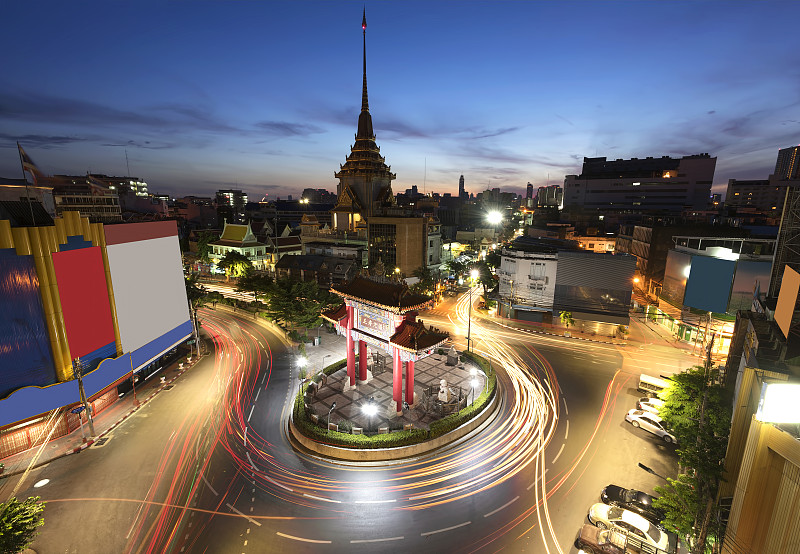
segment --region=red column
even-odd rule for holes
[[[414,403],[414,366],[415,362],[412,360],[406,362],[406,380],[405,397],[405,401],[410,405]]]
[[[348,314],[346,342],[347,366],[347,373],[349,380],[349,386],[355,386],[355,364],[354,343],[351,332],[353,328],[354,311],[352,306],[348,306],[347,309]]]
[[[365,342],[359,339],[358,349],[359,347],[359,372],[358,379],[364,382],[367,378],[367,346]]]
[[[402,365],[403,363],[400,358],[400,354],[398,349],[394,347],[393,356],[393,399],[396,403],[396,412],[402,412]]]

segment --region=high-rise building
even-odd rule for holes
[[[528,182],[527,184],[526,195],[526,199],[532,199],[533,197],[533,191],[534,187],[532,183]]]
[[[642,212],[679,213],[685,208],[700,210],[706,209],[711,190],[716,162],[716,158],[705,153],[677,158],[668,157],[637,159],[608,161],[605,157],[585,158],[581,175],[566,175],[564,183],[564,206],[611,213]]]
[[[463,175],[461,175],[459,179],[459,199],[463,200],[467,200],[469,199],[469,195],[468,194],[465,190],[465,180]]]
[[[234,189],[222,190],[217,191],[216,196],[218,223],[244,224],[246,219],[245,214],[245,207],[247,203],[247,195],[243,191]]]
[[[793,180],[800,179],[800,146],[793,146],[795,147],[785,148],[779,150],[774,173],[776,179],[781,180]]]

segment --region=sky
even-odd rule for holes
[[[220,188],[241,188],[253,199],[296,196],[306,187],[336,190],[335,173],[351,150],[360,109],[362,80],[362,10],[366,6],[369,103],[378,145],[395,175],[395,193],[415,185],[426,192],[455,193],[462,173],[469,193],[493,188],[522,193],[527,185],[563,184],[564,175],[580,173],[583,157],[623,158],[706,153],[718,157],[713,190],[724,193],[728,179],[764,179],[773,171],[778,149],[800,143],[800,35],[782,23],[800,20],[800,2],[671,2],[373,1],[362,2],[158,1],[0,2],[2,66],[0,70],[0,177],[21,178],[17,140],[44,173],[130,175],[146,180],[152,193],[210,195]]]

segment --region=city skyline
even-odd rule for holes
[[[778,20],[793,20],[800,12],[795,3],[451,3],[385,2],[367,4],[367,76],[376,140],[397,178],[392,185],[396,194],[416,184],[420,190],[457,193],[459,175],[465,174],[467,192],[497,187],[524,195],[526,185],[563,184],[564,174],[579,173],[584,156],[619,158],[707,153],[718,158],[713,191],[723,193],[728,179],[766,178],[774,168],[777,150],[796,144],[800,133],[796,36],[765,32]],[[87,3],[76,5],[36,2],[3,7],[6,21],[36,21],[36,25],[14,24],[0,39],[7,52],[14,52],[0,81],[0,177],[21,178],[17,140],[45,173],[132,175],[146,180],[152,193],[211,195],[217,189],[242,188],[253,199],[295,196],[307,187],[337,190],[333,174],[345,160],[356,130],[361,94],[361,3]]]

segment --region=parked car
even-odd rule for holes
[[[612,529],[621,531],[642,541],[652,546],[668,552],[675,552],[677,548],[677,535],[666,531],[651,523],[639,515],[619,507],[601,503],[597,503],[590,508],[588,516],[589,521],[601,529]]]
[[[622,533],[612,530],[603,530],[592,525],[584,524],[574,544],[582,552],[594,554],[624,554],[627,541],[626,536]]]
[[[658,398],[654,397],[641,397],[637,402],[637,409],[648,412],[658,415],[661,408],[664,404],[664,401]]]
[[[643,492],[633,489],[628,489],[612,484],[604,488],[600,496],[601,502],[614,506],[618,506],[638,514],[652,523],[660,526],[665,516],[663,511],[653,506],[654,497]]]
[[[625,416],[626,421],[630,422],[635,427],[643,429],[658,436],[668,443],[677,443],[677,439],[670,431],[666,429],[662,420],[658,415],[635,409],[631,409]]]

